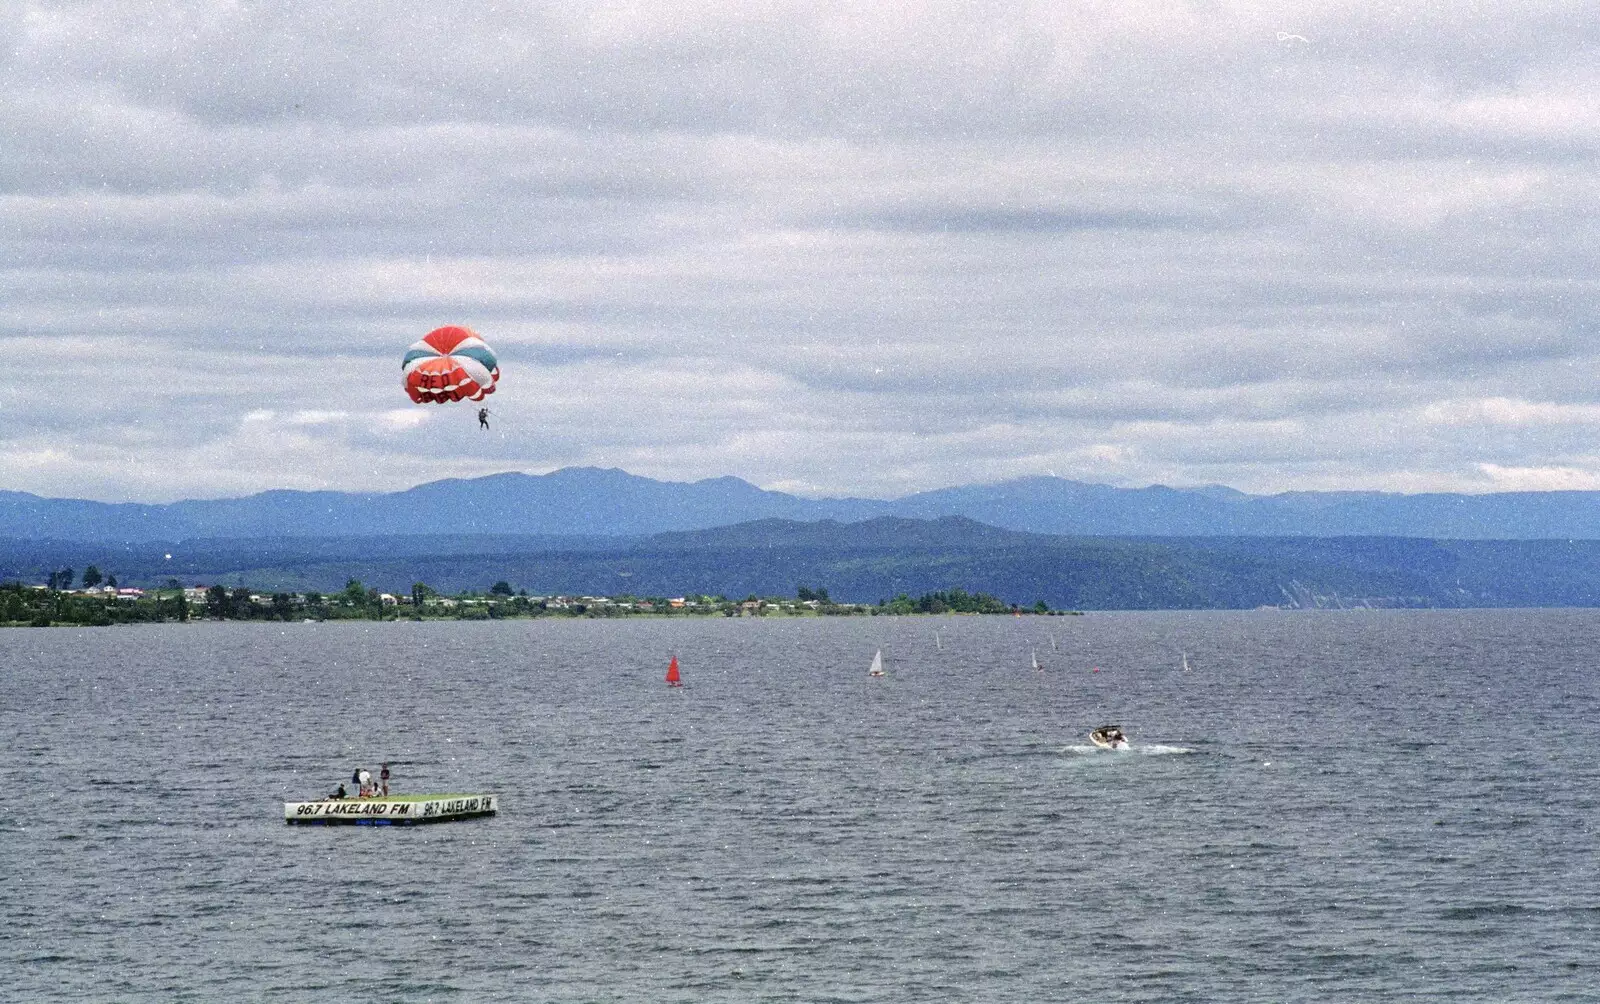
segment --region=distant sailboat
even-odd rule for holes
[[[1054,634],[1050,635],[1051,648],[1053,652],[1058,651],[1057,640]]]
[[[1188,661],[1186,650],[1182,654],[1182,671],[1189,672],[1191,668]]]
[[[875,654],[869,668],[869,677],[883,677],[885,674],[881,649],[875,651]]]
[[[940,632],[936,630],[935,638],[936,650],[942,651],[942,642]]]
[[[671,658],[665,679],[668,686],[673,687],[679,687],[683,686],[681,679],[678,661],[674,653]]]
[[[1039,673],[1043,673],[1044,669],[1043,665],[1039,661],[1037,655],[1037,648],[1033,649],[1031,654],[1032,662],[1032,668]]]

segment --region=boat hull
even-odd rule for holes
[[[285,823],[293,825],[354,825],[385,826],[448,822],[495,815],[498,807],[498,796],[494,794],[443,794],[339,799],[284,803]]]

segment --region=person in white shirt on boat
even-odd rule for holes
[[[359,797],[365,798],[373,795],[372,776],[368,770],[364,768],[359,768],[356,777],[359,787]]]

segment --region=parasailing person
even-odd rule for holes
[[[500,372],[495,352],[474,332],[461,326],[445,326],[434,330],[408,348],[402,360],[403,386],[413,402],[419,404],[445,404],[468,400],[479,402],[495,391]],[[481,430],[489,430],[487,407],[480,407],[477,414]]]

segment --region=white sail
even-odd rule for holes
[[[935,638],[936,646],[936,650],[942,651],[942,642],[939,631],[936,631]]]
[[[1190,666],[1187,657],[1186,651],[1182,653],[1182,670],[1186,672],[1190,671]]]
[[[884,676],[883,661],[881,649],[878,649],[875,653],[869,669],[869,676],[874,677],[879,677]]]
[[[1043,668],[1038,659],[1037,654],[1037,648],[1033,649],[1031,654],[1032,658],[1032,668],[1037,672],[1042,672]]]

